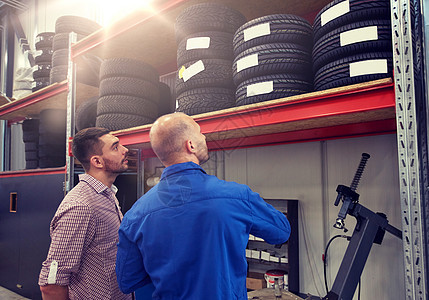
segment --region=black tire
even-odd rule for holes
[[[233,89],[215,88],[200,88],[187,91],[181,94],[177,97],[178,105],[177,111],[192,115],[214,111],[229,108],[235,106],[235,97]]]
[[[25,151],[38,151],[38,146],[39,148],[38,142],[26,142],[24,143]]]
[[[184,66],[186,69],[193,68],[197,64],[201,64],[204,66],[204,70],[192,76],[186,81],[184,77],[180,77],[184,74],[179,71],[176,75],[176,91],[177,95],[178,95],[188,90],[207,87],[234,88],[232,77],[232,62],[227,60],[217,59],[206,59],[199,61],[193,61],[185,64]]]
[[[246,18],[239,12],[229,7],[216,3],[203,3],[188,7],[177,17],[175,25],[175,32],[177,44],[185,38],[185,37],[197,32],[214,31],[228,32],[234,34],[238,28],[246,22]]]
[[[38,151],[36,150],[32,151],[25,151],[25,158],[26,162],[28,160],[38,160]]]
[[[160,116],[174,112],[176,107],[176,102],[172,95],[170,87],[166,84],[162,82],[159,83],[160,94],[160,98],[158,104],[158,108],[159,112],[158,112],[157,116]]]
[[[155,120],[153,118],[149,118],[142,116],[135,115],[129,114],[116,114],[105,114],[97,116],[96,126],[106,128],[110,130],[119,130],[139,126],[149,124]]]
[[[312,84],[299,75],[277,74],[279,75],[264,76],[252,78],[243,82],[237,87],[236,94],[236,102],[237,106],[245,105],[255,103],[297,95],[313,91],[312,90]],[[272,91],[266,90],[265,91],[261,90],[261,85],[270,84],[272,81]],[[256,87],[258,87],[259,91],[255,93]]]
[[[34,80],[38,80],[40,78],[45,78],[50,76],[51,67],[49,65],[49,68],[40,68],[34,71],[33,74],[33,78]]]
[[[390,19],[390,0],[385,0],[372,1],[364,0],[349,0],[349,11],[323,24],[321,23],[322,15],[326,15],[325,12],[338,4],[343,5],[345,0],[334,0],[320,10],[318,14],[317,14],[313,23],[314,37],[314,41],[317,42],[322,36],[335,29],[342,26],[363,20],[378,19]]]
[[[60,65],[51,68],[50,77],[50,83],[52,84],[57,82],[61,82],[68,79],[67,78],[68,66],[66,65]]]
[[[107,78],[118,77],[130,77],[148,81],[158,85],[159,79],[159,75],[157,70],[153,67],[145,62],[132,59],[124,58],[113,58],[111,59],[107,59],[102,62],[100,68],[100,81]]]
[[[138,97],[148,99],[157,102],[159,98],[159,90],[158,86],[151,82],[135,78],[119,77],[112,77],[110,78],[103,79],[100,83],[99,93],[100,97],[112,95],[125,95],[134,97]]]
[[[83,17],[77,16],[62,16],[57,19],[55,25],[55,34],[62,33],[66,33],[75,32],[84,35],[88,35],[100,29],[101,25],[89,19]]]
[[[99,78],[100,66],[102,62],[102,59],[96,56],[92,55],[83,55],[81,58],[81,63],[77,65],[77,81],[84,84],[96,87],[100,86],[99,85]]]
[[[66,128],[66,118],[67,114],[65,109],[45,109],[40,112],[39,117],[40,122],[39,125],[39,134],[50,133],[64,133]]]
[[[50,149],[47,147],[51,147],[53,151],[58,151],[58,149],[62,149],[64,147],[65,143],[66,136],[65,131],[60,133],[58,132],[50,132],[44,133],[39,135],[39,150],[42,149]],[[48,153],[48,150],[44,151]]]
[[[277,43],[294,43],[299,44],[309,49],[312,47],[313,39],[313,29],[310,23],[305,19],[301,17],[289,14],[276,14],[258,18],[250,21],[241,26],[234,35],[233,44],[235,56],[248,49],[259,45]],[[262,35],[256,34],[256,37],[249,36],[250,32],[254,28],[259,28],[265,24],[269,24],[269,33]],[[246,41],[245,38],[245,32],[246,34]]]
[[[38,160],[26,160],[26,167],[24,168],[29,169],[34,169],[38,168]]]
[[[52,55],[54,51],[53,52],[52,47],[43,47],[39,49],[35,52],[35,54],[40,55],[42,54],[47,55]]]
[[[50,77],[41,77],[34,81],[33,83],[32,92],[34,92],[50,85]]]
[[[112,95],[99,98],[97,109],[97,115],[110,114],[114,114],[118,113],[123,114],[130,114],[142,116],[152,119],[155,119],[158,115],[158,103],[144,98],[121,95]]]
[[[324,65],[341,58],[357,54],[374,51],[392,51],[391,26],[391,20],[367,20],[345,25],[325,35],[318,40],[314,46],[313,51],[313,70],[318,70]],[[340,38],[341,34],[349,31],[369,27],[376,27],[377,39],[348,44],[342,46]]]
[[[54,67],[62,65],[68,65],[69,57],[69,53],[68,49],[61,49],[55,51],[52,56],[52,67]]]
[[[312,74],[311,63],[311,54],[305,47],[295,44],[268,44],[266,45],[262,45],[251,48],[239,54],[235,59],[233,65],[233,80],[236,86],[245,80],[256,77],[274,74],[293,73],[306,75],[310,79]],[[238,70],[237,67],[243,60],[241,59],[247,59],[251,55],[257,55],[256,64],[252,66],[241,69],[241,66]]]
[[[177,51],[177,61],[178,67],[186,63],[191,61],[195,61],[201,59],[224,59],[232,61],[233,59],[233,54],[232,43],[233,35],[232,33],[224,32],[211,31],[209,32],[200,32],[190,35],[186,37],[179,43]],[[193,46],[191,42],[197,40],[195,41],[199,41],[204,38],[207,40],[209,45],[205,45],[202,47],[198,45]],[[206,49],[205,46],[209,46]]]
[[[69,33],[56,33],[53,39],[52,46],[52,50],[55,51],[62,49],[68,49],[69,47]],[[78,41],[84,38],[86,36],[78,33],[76,38],[77,40]]]
[[[42,54],[35,57],[35,63],[38,65],[51,64],[52,58],[52,54],[48,53],[42,53]]]
[[[360,54],[341,59],[328,64],[317,71],[315,75],[314,88],[317,91],[348,85],[390,77],[392,76],[393,66],[393,58],[392,52],[374,52],[372,53]],[[351,63],[369,60],[373,60],[376,59],[387,60],[387,73],[381,72],[383,73],[361,75],[350,77],[350,63]]]
[[[87,99],[84,101],[77,107],[75,115],[76,115],[76,121],[75,125],[78,132],[79,131],[85,128],[92,127],[94,127],[96,122],[97,110],[98,97],[94,97]]]
[[[22,128],[24,133],[27,132],[38,132],[39,124],[39,119],[25,119],[22,124]]]
[[[43,143],[39,143],[39,147],[38,154],[39,158],[59,156],[65,156],[66,152],[65,153],[66,149],[65,136],[64,134],[64,138],[59,138],[55,141],[50,142],[47,138],[47,142],[42,144]]]
[[[31,142],[38,143],[39,138],[39,134],[38,129],[37,127],[37,131],[24,131],[23,134],[23,141],[24,143]]]
[[[38,34],[37,33],[35,40],[35,46],[36,50],[42,50],[40,49],[45,48],[49,47],[52,48],[53,36],[54,38],[55,32],[43,32]]]
[[[39,168],[48,168],[61,167],[65,166],[65,155],[61,156],[49,156],[41,158],[39,158]]]

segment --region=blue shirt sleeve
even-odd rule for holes
[[[290,235],[291,230],[289,222],[284,214],[276,209],[271,205],[265,202],[260,196],[260,195],[254,192],[249,189],[248,192],[249,205],[251,210],[253,223],[250,232],[253,235],[263,239],[270,244],[280,244],[286,242]]]
[[[142,255],[135,242],[130,241],[126,233],[131,231],[123,229],[122,224],[119,230],[119,240],[116,261],[116,272],[118,284],[121,291],[126,294],[130,293],[147,284],[152,283],[144,267]]]

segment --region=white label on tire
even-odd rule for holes
[[[321,26],[323,26],[329,22],[349,12],[350,11],[350,7],[349,0],[346,0],[335,5],[328,9],[323,13],[321,15]]]
[[[265,94],[273,92],[273,81],[265,81],[267,82],[263,82],[249,85],[248,87],[247,85],[247,97],[249,97],[258,95]]]
[[[205,67],[202,61],[203,60],[200,60],[190,66],[182,72],[184,82],[185,82],[191,78],[206,69],[205,68]]]
[[[349,64],[350,76],[351,77],[359,76],[362,75],[377,74],[386,73],[388,72],[387,59],[377,59],[373,60],[368,60],[351,63]]]
[[[369,26],[367,27],[359,28],[347,31],[344,32],[340,34],[340,44],[341,46],[345,46],[351,44],[356,43],[373,40],[377,40],[378,39],[378,35],[377,26]]]
[[[258,59],[258,54],[253,54],[248,56],[247,56],[238,60],[237,63],[237,72],[239,72],[247,68],[254,67],[252,66],[257,66],[259,62]]]
[[[243,32],[244,36],[244,41],[246,42],[252,39],[262,36],[268,35],[271,33],[270,28],[270,23],[268,22],[269,23],[265,23],[258,25],[256,25],[247,29],[246,28]]]
[[[186,50],[201,49],[205,49],[209,48],[210,44],[210,37],[198,37],[194,38],[191,38],[187,40],[186,46]]]

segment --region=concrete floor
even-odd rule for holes
[[[21,296],[0,286],[0,300],[28,300],[30,299]]]

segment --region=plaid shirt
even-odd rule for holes
[[[118,238],[118,231],[122,217],[118,201],[115,195],[116,187],[109,188],[88,174],[79,175],[80,182],[66,195],[52,219],[50,227],[51,243],[47,258],[43,263],[39,279],[39,286],[50,284],[68,286],[70,299],[98,300],[103,299],[126,300],[131,299],[131,295],[125,295],[119,290],[115,272],[115,266]]]

